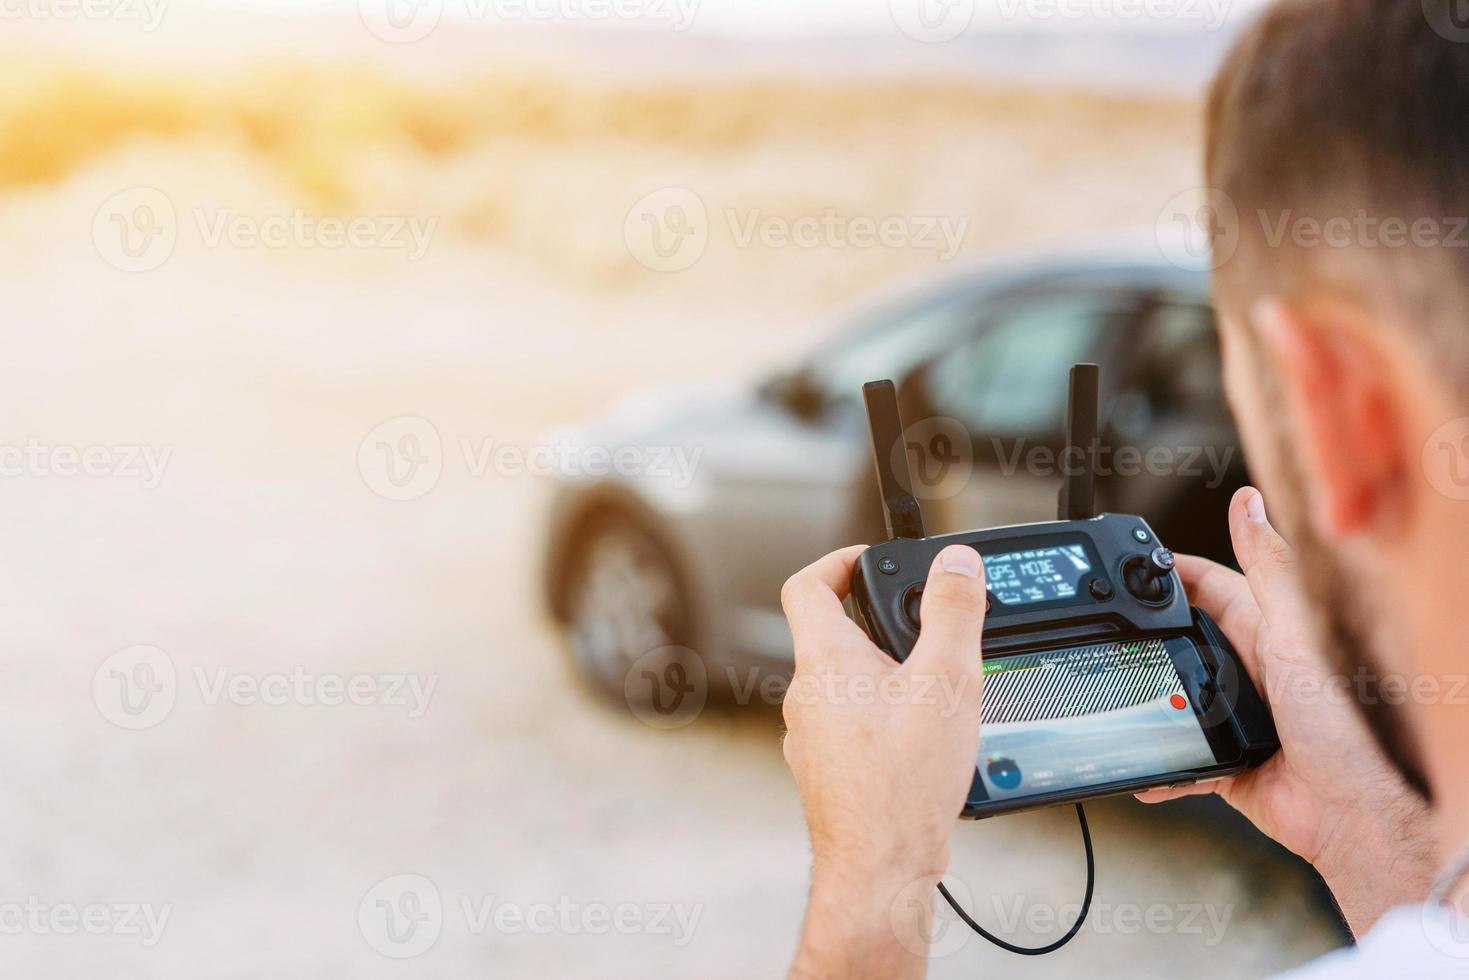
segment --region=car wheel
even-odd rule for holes
[[[649,533],[624,517],[600,519],[578,542],[575,564],[568,579],[567,630],[571,655],[578,672],[601,694],[617,701],[636,696],[647,687],[625,683],[632,665],[654,651],[666,651],[667,659],[679,659],[678,647],[686,649],[692,641],[691,616],[685,592],[674,563],[664,547]]]

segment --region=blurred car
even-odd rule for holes
[[[861,393],[864,381],[895,378],[919,475],[928,534],[1055,519],[1069,367],[1084,360],[1102,364],[1102,451],[1097,490],[1099,509],[1144,514],[1170,547],[1231,562],[1226,523],[1227,501],[1247,479],[1222,391],[1220,360],[1206,271],[1167,264],[1152,249],[1057,253],[976,269],[881,306],[775,378],[742,389],[653,394],[568,435],[581,446],[640,447],[650,461],[661,450],[679,449],[690,464],[684,485],[663,470],[595,477],[570,473],[557,482],[545,544],[544,590],[580,673],[605,693],[624,698],[629,668],[650,656],[677,659],[694,650],[713,693],[749,692],[760,673],[790,671],[792,642],[779,605],[779,587],[791,573],[835,547],[885,538]]]

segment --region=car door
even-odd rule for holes
[[[1103,479],[1116,510],[1146,515],[1162,537],[1176,550],[1200,554],[1228,564],[1233,560],[1227,533],[1227,510],[1230,497],[1249,480],[1235,428],[1226,403],[1216,325],[1211,307],[1202,295],[1161,291],[1153,293],[1126,332],[1125,355],[1117,359],[1119,371],[1105,417],[1104,442],[1108,448],[1108,475]]]
[[[912,398],[934,432],[946,426],[969,433],[972,462],[967,481],[954,480],[924,501],[930,533],[1055,519],[1070,369],[1077,362],[1096,361],[1102,364],[1104,397],[1118,357],[1118,337],[1128,331],[1144,300],[1138,292],[1101,283],[1033,288],[1011,295],[985,310],[973,335],[923,367],[913,380]]]

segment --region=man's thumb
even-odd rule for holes
[[[981,674],[981,637],[986,611],[986,586],[983,566],[979,552],[971,546],[955,545],[944,549],[933,562],[922,597],[920,609],[920,637],[909,662],[915,664],[919,670],[936,672],[956,677]]]
[[[1230,526],[1236,557],[1260,608],[1270,622],[1280,621],[1280,613],[1298,615],[1301,599],[1295,551],[1269,522],[1263,497],[1257,489],[1246,487],[1237,492],[1230,506]]]

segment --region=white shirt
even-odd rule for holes
[[[1281,976],[1277,980],[1379,980],[1386,978],[1421,980],[1469,977],[1469,919],[1443,906],[1401,906],[1386,913],[1356,947],[1340,950]]]

